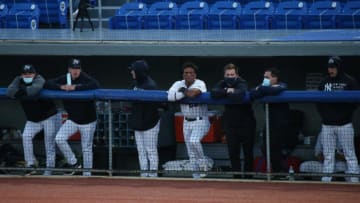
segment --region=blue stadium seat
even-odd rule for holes
[[[5,26],[5,20],[6,16],[8,13],[8,8],[6,4],[2,3],[0,3],[0,28],[4,28]]]
[[[358,1],[350,1],[345,4],[344,3],[344,7],[342,13],[337,15],[338,21],[338,28],[348,28],[359,29],[360,27],[360,0]]]
[[[67,27],[68,24],[67,19],[67,8],[69,4],[69,0],[33,0],[33,2],[39,6],[40,10],[40,23],[42,23],[50,25],[60,25],[60,27]]]
[[[218,1],[210,7],[210,9],[208,17],[208,29],[237,29],[239,25],[239,16],[241,13],[241,7],[240,3],[233,1]]]
[[[307,29],[335,29],[337,24],[336,19],[336,15],[339,15],[341,12],[341,6],[339,2],[335,1],[315,1],[310,8],[307,15],[306,14],[305,27]]]
[[[21,3],[31,3],[31,0],[1,0],[0,2],[6,4],[9,9],[14,5],[12,4]]]
[[[143,27],[143,17],[147,12],[147,5],[143,3],[139,2],[129,2],[131,3],[126,3],[121,6],[117,11],[115,16],[109,18],[109,28],[112,29],[142,29]]]
[[[271,25],[271,19],[275,9],[273,3],[269,1],[252,1],[247,4],[243,7],[241,16],[240,17],[240,29],[270,29]]]
[[[26,28],[31,29],[33,30],[38,29],[39,21],[40,11],[37,5],[32,3],[15,3],[17,4],[13,4],[6,17],[6,28]]]
[[[144,28],[147,29],[174,29],[175,27],[176,20],[176,16],[178,13],[178,8],[176,3],[170,2],[158,2],[153,4],[152,4],[148,10],[148,12],[144,17]]]
[[[306,2],[300,1],[295,1],[297,0],[293,1],[287,1],[279,3],[276,8],[273,16],[272,25],[272,29],[303,29],[304,25],[304,17],[307,13],[307,6]]]
[[[198,1],[189,1],[181,5],[179,9],[179,13],[176,20],[176,29],[206,29],[207,19],[207,15],[209,11],[209,7],[207,3],[206,2]]]

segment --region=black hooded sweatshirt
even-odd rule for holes
[[[133,102],[132,113],[129,123],[131,128],[138,131],[143,131],[148,130],[154,127],[158,123],[159,119],[159,114],[158,109],[161,103],[140,101],[135,101],[137,102]],[[135,91],[148,90],[154,90],[158,89],[158,88],[155,82],[148,74],[147,67],[141,66],[137,66],[135,67],[131,67],[131,70],[135,70],[136,80],[134,80],[133,88]]]
[[[357,103],[317,103],[318,112],[319,112],[322,119],[322,123],[326,125],[344,125],[348,123],[352,122],[352,117],[353,113],[357,107]],[[338,67],[338,73],[337,77],[333,78],[328,76],[321,82],[318,89],[322,91],[333,91],[354,90],[358,90],[358,85],[355,79],[350,76],[346,74]]]

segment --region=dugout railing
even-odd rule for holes
[[[161,102],[168,103],[167,95],[167,91],[137,91],[122,89],[97,89],[99,90],[66,92],[62,91],[43,90],[39,96],[45,98],[57,100],[69,99],[72,100],[94,100],[106,103],[102,108],[103,113],[107,112],[108,126],[108,130],[104,134],[107,142],[107,146],[113,146],[113,118],[112,105],[117,102],[130,102],[134,101],[155,102]],[[215,170],[206,172],[207,174],[244,175],[260,176],[264,179],[272,181],[273,175],[281,175],[286,177],[290,174],[284,173],[277,174],[271,172],[269,160],[270,160],[270,142],[271,136],[269,132],[269,119],[268,115],[269,111],[268,106],[269,103],[302,103],[333,102],[360,103],[360,91],[327,92],[313,91],[286,91],[277,96],[267,96],[254,102],[263,103],[265,107],[266,151],[266,173],[252,172],[219,171]],[[139,174],[139,169],[122,171],[113,168],[113,147],[108,147],[107,155],[108,161],[108,165],[107,169],[92,169],[92,172],[104,173],[110,176],[117,174]],[[194,99],[183,99],[178,103],[204,104],[215,105],[222,105],[234,102],[224,99],[215,100],[211,98],[209,93],[205,93]],[[335,177],[360,176],[352,174],[340,174],[336,173],[332,174],[312,173],[293,173],[294,177],[308,177],[330,175]],[[0,100],[9,99],[6,95],[6,88],[0,88]],[[29,168],[6,167],[0,167],[0,170],[25,170]],[[242,102],[250,102],[249,94],[246,94]],[[61,168],[55,168],[54,171],[68,171],[71,169]],[[190,174],[190,171],[180,171],[179,174]],[[159,167],[159,174],[167,173]],[[45,168],[37,168],[37,170],[45,170]],[[79,169],[76,171],[81,171],[84,169]]]

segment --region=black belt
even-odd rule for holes
[[[198,120],[202,120],[204,118],[200,117],[192,118],[185,117],[185,120],[190,122]]]

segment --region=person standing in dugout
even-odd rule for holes
[[[210,125],[208,117],[208,108],[206,104],[180,104],[181,111],[184,116],[183,130],[184,138],[187,149],[188,154],[190,161],[191,168],[194,173],[192,174],[193,178],[197,179],[205,176],[198,171],[207,171],[207,169],[201,168],[200,169],[200,165],[205,167],[206,160],[201,143],[202,138],[205,136],[209,129]],[[195,64],[191,63],[185,63],[182,68],[183,80],[177,81],[171,86],[168,92],[168,101],[178,101],[184,98],[194,98],[207,91],[205,83],[201,80],[197,79],[198,68]]]
[[[287,140],[290,140],[291,133],[289,128],[290,124],[290,108],[288,103],[269,103],[269,118],[270,140],[270,159],[272,172],[278,173],[279,172],[287,172],[287,170],[282,167],[283,156],[282,151],[283,149],[287,149],[290,144]],[[277,95],[286,90],[287,90],[287,84],[281,81],[280,72],[277,68],[270,68],[265,70],[262,84],[258,86],[250,91],[250,96],[252,100],[258,99],[266,96]],[[263,136],[264,140],[264,143],[266,143],[266,136]]]
[[[321,143],[323,147],[324,162],[323,163],[323,173],[328,173],[326,174],[334,173],[336,144],[337,139],[343,151],[347,165],[347,169],[346,173],[355,174],[359,174],[358,160],[355,153],[354,140],[354,130],[352,120],[353,113],[357,107],[357,103],[317,103],[318,112],[319,112],[322,119],[322,126],[320,134],[321,139]],[[321,91],[330,92],[352,90],[358,90],[359,88],[357,81],[353,78],[344,72],[343,64],[341,58],[337,56],[333,56],[328,59],[328,67],[327,69],[328,75],[320,84],[318,89]],[[320,179],[324,182],[330,182],[333,178],[330,176],[325,176]],[[359,177],[350,177],[348,182],[359,182]]]
[[[61,119],[54,102],[50,100],[39,98],[39,94],[45,84],[45,80],[41,75],[37,73],[34,66],[27,64],[22,67],[21,74],[14,79],[8,87],[7,91],[7,95],[11,98],[20,100],[23,109],[27,120],[25,126],[22,136],[24,155],[26,166],[33,168],[38,166],[38,162],[35,157],[33,146],[33,139],[37,133],[44,129],[44,139],[46,155],[46,166],[49,170],[44,171],[43,175],[50,175],[53,173],[50,169],[55,167],[56,150],[55,139],[55,135],[61,124]],[[30,170],[24,175],[32,175],[36,174],[37,170]]]
[[[92,100],[63,100],[63,103],[65,110],[68,114],[68,118],[58,132],[55,139],[58,146],[61,151],[62,152],[71,168],[76,169],[82,167],[75,156],[68,142],[69,137],[78,131],[81,133],[81,142],[83,158],[83,168],[84,166],[83,176],[91,176],[91,170],[93,166],[93,153],[92,149],[93,145],[93,138],[96,127],[97,120],[96,113],[95,102]],[[68,73],[57,78],[48,80],[45,86],[46,89],[56,90],[71,91],[93,90],[99,88],[99,85],[98,81],[82,71],[81,60],[74,58],[69,60],[68,69]],[[74,175],[76,171],[75,170],[66,175]]]
[[[157,177],[158,164],[159,160],[157,147],[158,141],[158,136],[160,123],[160,119],[158,109],[160,106],[160,104],[155,102],[143,102],[139,101],[137,102],[133,102],[132,111],[132,115],[130,121],[130,125],[133,130],[134,128],[139,161],[141,171],[141,177]],[[148,75],[149,67],[145,60],[138,60],[131,64],[129,68],[130,73],[133,79],[133,87],[134,91],[149,90],[154,90],[158,89],[158,88],[154,80]]]
[[[227,98],[236,103],[232,104],[226,104],[224,114],[224,126],[226,134],[226,138],[232,170],[235,172],[241,171],[241,159],[240,161],[241,143],[243,148],[245,162],[244,167],[245,172],[251,172],[253,163],[253,152],[254,140],[256,129],[256,122],[251,104],[249,103],[242,103],[246,92],[248,88],[247,82],[239,76],[238,69],[234,64],[230,63],[224,67],[224,79],[220,81],[212,88],[210,93],[212,98],[216,99]],[[243,176],[235,174],[234,177],[239,178]]]

